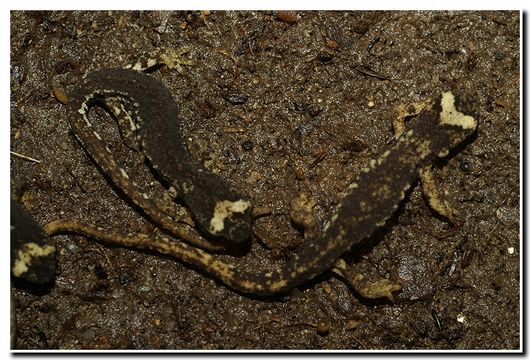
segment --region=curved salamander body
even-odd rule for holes
[[[131,70],[119,69],[108,69],[91,73],[75,91],[69,104],[70,108],[69,119],[76,135],[96,162],[127,195],[149,215],[163,226],[171,228],[171,219],[160,210],[148,196],[140,191],[137,186],[113,158],[112,154],[92,127],[88,117],[91,106],[102,106],[106,108],[127,127],[120,131],[128,137],[135,137],[139,146],[156,171],[168,182],[175,187],[203,230],[214,236],[220,236],[230,241],[239,243],[249,239],[251,220],[251,203],[240,194],[230,188],[227,182],[219,176],[211,173],[189,153],[181,134],[177,106],[170,92],[159,81],[148,75]]]
[[[324,226],[323,234],[314,241],[310,241],[301,245],[292,260],[276,271],[264,272],[243,272],[219,261],[209,254],[188,248],[184,251],[178,249],[179,255],[184,261],[194,264],[218,277],[228,285],[243,292],[265,294],[283,292],[303,283],[325,270],[330,268],[337,258],[353,246],[371,235],[378,227],[383,226],[388,218],[395,212],[407,191],[419,179],[418,171],[438,157],[444,157],[453,148],[474,132],[477,126],[476,119],[456,109],[454,95],[450,92],[446,92],[410,122],[407,129],[388,150],[384,151],[378,159],[371,160],[369,164],[349,186],[345,195]],[[160,243],[160,250],[176,256],[177,252],[172,243]],[[463,104],[461,110],[467,113],[469,104]]]
[[[388,150],[384,151],[379,158],[371,160],[369,164],[349,186],[343,198],[324,226],[323,233],[314,240],[305,242],[288,263],[268,271],[240,269],[216,256],[196,248],[165,237],[150,237],[139,234],[123,235],[90,225],[61,220],[48,224],[46,228],[49,234],[64,231],[69,231],[91,236],[106,242],[152,250],[171,255],[208,273],[233,288],[245,293],[270,294],[287,291],[331,267],[337,258],[357,243],[368,237],[394,213],[407,191],[418,179],[418,171],[430,163],[437,157],[444,157],[453,148],[475,131],[478,122],[469,114],[468,103],[455,105],[456,100],[452,92],[446,92],[421,111],[418,116],[410,121],[405,131]],[[125,111],[137,120],[139,137],[145,152],[155,168],[170,179],[179,177],[179,187],[192,211],[198,211],[197,218],[203,218],[206,229],[220,210],[220,228],[226,231],[228,223],[234,226],[236,236],[227,231],[229,236],[240,238],[248,234],[249,225],[238,227],[248,219],[250,204],[238,194],[231,191],[219,177],[207,174],[203,167],[191,158],[184,147],[177,125],[170,121],[176,112],[176,107],[166,89],[158,82],[145,75],[133,75],[123,70],[106,70],[92,74],[87,78],[74,106],[85,119],[72,122],[76,133],[103,169],[114,174],[113,179],[121,186],[128,186],[125,174],[115,175],[121,171],[113,162],[109,152],[99,150],[92,138],[98,136],[92,132],[86,116],[89,106],[109,95],[120,98],[124,105],[124,109],[113,109],[115,113]],[[171,148],[175,149],[173,153],[160,151]],[[113,90],[97,90],[105,87]]]

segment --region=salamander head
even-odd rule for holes
[[[240,199],[236,201],[223,200],[216,203],[212,218],[210,219],[208,231],[213,235],[223,237],[229,241],[235,243],[241,243],[248,239],[250,235],[251,219],[251,201]]]
[[[431,106],[421,111],[419,115],[414,121],[412,128],[415,134],[416,138],[424,139],[427,145],[425,153],[429,152],[433,154],[437,157],[443,157],[447,156],[450,150],[462,142],[476,130],[478,123],[477,119],[473,114],[473,102],[457,98],[452,92],[444,92],[437,98]]]
[[[448,150],[459,144],[476,130],[478,123],[476,118],[471,115],[471,103],[457,100],[452,92],[446,92],[441,94],[440,103],[441,111],[439,115],[439,121],[440,127],[447,135],[449,142],[447,151],[443,150],[435,153],[437,156],[442,157],[447,156]],[[458,101],[458,105],[454,104]]]

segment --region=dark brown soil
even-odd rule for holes
[[[185,76],[163,68],[152,74],[166,84],[181,107],[182,126],[192,153],[252,198],[255,205],[272,209],[270,214],[255,220],[251,250],[233,259],[236,266],[263,271],[284,260],[303,239],[289,219],[290,201],[306,191],[316,203],[316,216],[321,223],[340,199],[341,192],[369,160],[385,149],[392,136],[393,109],[400,104],[422,100],[451,89],[475,98],[480,123],[477,135],[448,160],[435,164],[435,174],[440,186],[459,213],[454,227],[432,212],[416,186],[388,226],[351,252],[347,259],[371,281],[387,277],[402,282],[403,289],[394,302],[364,300],[329,272],[283,296],[257,298],[241,295],[172,258],[126,248],[110,247],[80,236],[56,236],[58,268],[54,284],[43,289],[15,282],[12,289],[16,302],[16,349],[518,349],[520,345],[519,151],[520,147],[519,90],[519,12],[298,12],[294,15],[271,12],[15,12],[11,14],[11,150],[41,160],[40,164],[11,157],[11,177],[27,186],[23,206],[42,224],[60,218],[74,218],[121,231],[154,232],[154,228],[107,181],[70,132],[63,105],[57,100],[91,70],[126,65],[154,48],[190,46],[195,65],[187,67]],[[109,141],[112,149],[124,150],[117,137]]]

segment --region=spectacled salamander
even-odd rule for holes
[[[395,212],[409,188],[417,182],[419,170],[428,165],[437,157],[446,157],[448,153],[476,130],[477,121],[471,114],[471,103],[454,97],[453,92],[444,92],[408,123],[404,132],[393,144],[376,159],[371,160],[368,165],[348,187],[343,198],[324,225],[322,234],[314,239],[303,243],[289,262],[275,269],[265,270],[240,269],[217,256],[191,246],[166,237],[152,237],[141,234],[120,234],[95,226],[72,220],[57,220],[44,227],[48,233],[71,232],[93,237],[104,242],[151,250],[170,255],[203,271],[210,274],[232,288],[242,292],[265,295],[284,292],[303,283],[332,266],[339,256],[369,236]],[[170,164],[177,169],[195,170],[195,165],[179,165],[175,155],[167,154],[160,155],[161,149],[177,146],[177,153],[185,153],[181,145],[177,144],[174,138],[164,139],[172,126],[167,123],[176,110],[176,106],[162,86],[156,80],[148,80],[145,75],[124,72],[120,70],[105,70],[89,76],[80,90],[82,94],[74,104],[84,118],[87,112],[88,103],[98,98],[93,95],[95,89],[119,83],[119,87],[102,94],[116,94],[127,99],[125,110],[142,119],[144,150],[158,169],[167,167],[160,162],[168,160]],[[108,154],[98,142],[92,141],[96,136],[91,130],[87,120],[77,120],[72,123],[76,132],[90,152],[103,153],[99,162],[104,169],[119,172],[115,165],[106,164],[111,162]],[[195,175],[187,175],[187,186],[204,192],[201,197],[211,197],[215,200],[208,202],[211,211],[219,198],[209,186],[202,186],[201,181],[209,182],[209,178],[195,182]],[[238,196],[225,196],[232,204],[243,200]],[[234,194],[223,186],[221,194]],[[149,144],[146,139],[156,139],[155,144]],[[188,155],[184,155],[184,161],[190,161]],[[117,176],[120,182],[127,177]]]
[[[136,71],[123,69],[106,69],[91,73],[85,79],[73,92],[69,105],[68,118],[75,134],[89,153],[115,184],[154,220],[180,237],[179,229],[168,215],[164,213],[148,195],[140,191],[137,185],[113,157],[112,152],[106,147],[99,134],[95,131],[89,118],[89,109],[94,106],[100,106],[110,111],[112,115],[120,120],[122,135],[131,143],[137,143],[152,166],[165,180],[175,187],[202,229],[213,236],[222,237],[231,242],[240,243],[248,239],[251,225],[251,203],[242,195],[231,189],[227,182],[219,176],[210,172],[189,153],[181,133],[177,106],[171,94],[163,84],[151,76]]]

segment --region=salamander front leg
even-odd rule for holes
[[[446,219],[453,225],[456,213],[457,215],[457,211],[453,209],[445,197],[440,191],[440,186],[436,183],[431,164],[418,170],[422,187],[422,191],[431,209]],[[432,103],[432,99],[428,99],[422,102],[415,102],[407,104],[402,104],[396,107],[394,116],[392,123],[396,140],[404,131],[407,118],[413,117],[417,115],[426,107]]]

